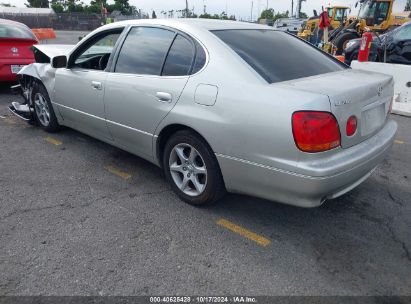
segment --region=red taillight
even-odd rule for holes
[[[351,136],[356,132],[357,128],[357,120],[355,116],[351,116],[347,121],[346,128],[346,134],[347,136]]]
[[[305,112],[301,111],[302,112],[295,112],[292,116],[292,124],[294,139],[296,144],[299,149],[305,152],[320,152],[332,149],[340,146],[341,140],[339,128],[338,124],[334,116],[328,112],[319,112],[309,111]]]

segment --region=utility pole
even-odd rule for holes
[[[186,0],[186,18],[188,18],[189,13],[188,4],[188,0]]]
[[[269,5],[268,0],[266,2],[266,9],[267,11],[269,7],[268,3]]]
[[[295,1],[291,0],[291,17],[293,17],[293,12],[294,2]]]
[[[254,21],[253,20],[253,0],[251,3],[251,15],[250,22]]]

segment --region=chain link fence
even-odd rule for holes
[[[105,17],[100,14],[78,13],[66,13],[45,15],[43,14],[20,14],[0,13],[0,18],[12,20],[25,24],[31,28],[52,28],[56,30],[90,31],[99,27],[105,23]],[[140,16],[119,16],[113,19],[116,21],[132,19],[140,19]]]

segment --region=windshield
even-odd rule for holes
[[[8,38],[25,39],[36,40],[36,38],[29,28],[22,26],[14,24],[13,25],[5,24],[0,23],[0,38]]]
[[[370,0],[363,3],[361,7],[359,14],[359,18],[361,19],[365,19],[368,26],[378,25],[380,24],[387,19],[389,8],[390,2],[386,2],[374,1]]]
[[[218,30],[220,31],[211,31],[232,49],[262,77],[269,83],[273,83],[333,72],[342,70],[346,68],[343,64],[322,52],[317,48],[291,35],[281,31],[267,30]]]
[[[344,20],[346,16],[346,13],[347,9],[345,8],[338,8],[337,10],[336,8],[336,13],[334,17],[335,22],[336,21],[340,21],[340,22]]]

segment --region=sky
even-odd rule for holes
[[[267,4],[267,0],[188,0],[190,9],[194,8],[196,13],[198,14],[203,12],[203,6],[206,5],[208,13],[212,14],[217,13],[219,14],[227,9],[228,15],[235,15],[238,19],[249,20],[251,15],[251,4],[253,1],[253,19],[257,18],[262,10],[266,8]],[[168,11],[171,10],[176,10],[185,8],[185,0],[129,0],[129,3],[146,12],[156,11],[156,12],[159,17],[162,10]],[[336,5],[343,5],[352,6],[354,12],[354,7],[356,0],[339,0],[335,1],[325,0],[307,0],[302,3],[302,11],[311,16],[313,9],[320,11],[321,6]],[[287,10],[291,11],[291,0],[268,0],[268,6],[272,8],[276,11],[282,12]],[[25,0],[0,0],[0,2],[8,3],[20,7],[24,6]],[[396,0],[394,11],[401,11],[404,9],[406,0]],[[89,3],[89,0],[81,0],[85,3]],[[112,0],[108,0],[109,3],[114,1]]]

